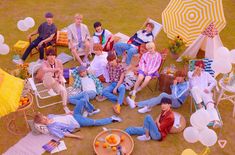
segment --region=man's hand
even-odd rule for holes
[[[42,47],[42,46],[44,42],[42,40],[38,45],[39,48]]]
[[[203,91],[207,94],[210,92],[208,91],[210,90],[206,89]]]
[[[113,94],[117,94],[117,89],[116,86],[113,90]]]
[[[31,40],[32,35],[30,34],[27,36],[28,40]]]
[[[174,85],[176,85],[178,81],[177,80],[176,78],[173,82]]]

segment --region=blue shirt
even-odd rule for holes
[[[182,83],[178,83],[177,85],[171,85],[172,94],[174,98],[175,98],[182,104],[183,104],[189,94],[189,83],[190,82],[186,81]]]
[[[59,122],[54,122],[52,123],[47,125],[48,130],[50,133],[51,134],[55,136],[61,138],[59,139],[63,138],[66,133],[71,132],[77,127],[72,123],[68,124],[67,124]],[[57,116],[55,115],[48,115],[49,120],[50,119],[52,119]]]

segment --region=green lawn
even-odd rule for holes
[[[44,21],[44,13],[50,11],[54,13],[55,19],[55,23],[60,30],[73,22],[73,15],[78,12],[84,14],[84,23],[88,25],[92,35],[93,31],[93,23],[96,21],[101,21],[104,27],[114,33],[119,32],[129,35],[131,35],[142,26],[147,17],[149,17],[161,23],[161,13],[167,5],[170,0],[137,0],[133,1],[129,0],[88,0],[84,1],[78,0],[50,0],[45,1],[41,0],[34,1],[28,0],[16,0],[14,1],[0,0],[0,34],[4,35],[6,43],[12,48],[14,44],[19,40],[26,40],[27,35],[35,29],[40,23]],[[182,133],[178,134],[171,134],[162,142],[153,141],[147,142],[139,142],[133,137],[135,144],[133,155],[137,155],[148,154],[152,155],[159,154],[179,155],[185,148],[190,148],[199,153],[205,148],[201,143],[189,144],[184,139]],[[226,147],[222,150],[217,143],[211,149],[211,155],[222,155],[234,154],[235,136],[234,132],[235,126],[235,120],[232,116],[233,107],[231,103],[222,102],[219,107],[224,124],[220,135],[219,129],[215,130],[220,138],[228,141]],[[100,127],[95,127],[91,128],[83,128],[79,134],[83,134],[85,138],[81,141],[67,138],[65,140],[68,150],[60,154],[88,155],[93,154],[92,146],[93,138],[103,129]],[[235,38],[235,0],[223,0],[224,9],[227,25],[224,30],[219,34],[225,47],[231,49],[235,48],[234,44]],[[130,110],[129,107],[123,107],[121,116],[124,120],[123,122],[106,126],[108,128],[115,128],[124,129],[130,125],[142,125],[144,115],[138,114],[136,110]],[[6,128],[6,119],[5,117],[0,120],[0,153],[4,152],[11,146],[24,136],[11,135]],[[92,101],[96,107],[101,109],[101,113],[92,117],[95,118],[101,118],[113,115],[113,112],[111,108],[112,104],[108,101],[100,102]],[[16,24],[18,20],[23,19],[28,16],[33,17],[36,22],[35,27],[26,32],[22,32],[17,29]],[[12,62],[12,57],[14,53],[12,51],[7,56],[0,55],[0,67],[6,70],[14,69],[15,66]],[[156,39],[157,48],[160,49],[167,47],[168,39],[162,30]],[[137,101],[150,98],[159,94],[161,92],[152,92],[146,88],[137,96]],[[189,101],[180,108],[175,110],[185,116],[187,120],[187,125],[189,125],[190,111]],[[37,110],[46,114],[51,113],[63,113],[62,105],[58,105],[49,108]],[[160,113],[160,106],[154,108],[150,114],[155,118]],[[79,63],[72,61],[65,65],[65,67],[75,66]],[[59,48],[59,52],[64,52],[69,53],[68,48]],[[165,65],[176,62],[168,57]],[[27,61],[36,60],[38,56],[34,56]],[[21,119],[17,122],[23,127],[23,120]],[[155,82],[151,82],[152,88]],[[70,106],[71,110],[74,107]]]

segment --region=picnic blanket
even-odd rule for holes
[[[50,141],[52,139],[58,140],[59,139],[51,135],[47,134],[33,135],[31,131],[30,133],[29,133],[14,145],[7,150],[3,155],[36,155],[40,155],[44,153],[46,151],[41,147]]]

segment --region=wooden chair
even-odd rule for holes
[[[50,41],[46,43],[45,42],[44,49],[44,54],[45,52],[48,48],[54,48],[54,49],[57,54],[56,38],[57,40],[57,33],[55,33],[55,34],[51,41]],[[32,51],[34,50],[31,51],[30,56],[31,57],[34,55],[39,53],[39,49],[37,45],[34,49],[36,50]],[[29,43],[31,44],[32,40],[33,39],[29,39]]]

